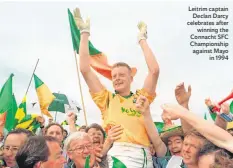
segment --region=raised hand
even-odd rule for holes
[[[177,85],[175,89],[175,96],[177,101],[181,106],[188,107],[189,100],[191,95],[191,88],[190,84],[188,87],[188,91],[185,89],[184,84],[184,83],[180,83],[182,84]]]
[[[147,39],[147,25],[142,21],[141,20],[138,24],[139,33],[138,34],[138,42],[141,42],[139,41],[143,40]]]
[[[73,13],[74,13],[74,17],[76,24],[79,29],[81,33],[85,32],[90,34],[90,18],[87,18],[85,22],[84,21],[81,16],[80,9],[78,8],[76,8]]]
[[[68,112],[67,115],[67,121],[69,125],[74,124],[76,119],[76,114],[73,112]]]

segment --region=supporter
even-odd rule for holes
[[[154,167],[159,168],[172,168],[176,167],[187,168],[198,168],[198,153],[202,147],[207,141],[205,137],[204,137],[199,133],[195,130],[191,130],[191,131],[186,132],[183,143],[181,153],[182,157],[180,156],[174,156],[176,155],[160,158],[154,158]]]
[[[199,155],[198,164],[199,168],[208,168],[219,167],[228,168],[232,168],[233,162],[232,158],[233,156],[233,155],[224,149],[222,149],[218,147],[211,143],[208,143],[204,145],[199,152],[198,157]]]
[[[95,158],[95,153],[93,143],[91,139],[86,132],[75,132],[71,134],[70,134],[65,141],[64,148],[66,150],[67,154],[72,161],[65,167],[70,168],[84,168],[86,160],[87,157],[90,156],[90,163],[89,161],[90,167],[93,167],[96,161]]]
[[[62,146],[63,138],[64,138],[63,135],[64,130],[63,128],[60,124],[56,123],[52,123],[48,125],[45,129],[45,135],[47,136],[51,136],[57,138],[57,139]]]
[[[19,149],[24,143],[27,139],[29,137],[33,136],[33,133],[30,131],[25,129],[17,128],[19,129],[12,130],[12,131],[8,133],[4,142],[3,149],[3,159],[1,162],[3,166],[12,167],[16,166],[15,156]]]
[[[41,165],[42,168],[63,168],[65,163],[66,163],[65,157],[63,156],[63,152],[60,146],[60,142],[55,138],[50,136],[46,136],[44,137],[49,150],[49,156],[47,161],[46,162],[42,162]]]
[[[43,136],[32,136],[34,137],[30,137],[26,142],[19,150],[16,156],[16,160],[19,168],[38,168],[42,167],[42,163],[47,161],[49,156],[49,149]]]

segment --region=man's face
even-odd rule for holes
[[[47,142],[47,143],[49,150],[49,156],[47,161],[43,163],[42,162],[42,167],[45,168],[63,168],[65,163],[66,163],[65,157],[62,154],[62,150],[59,144],[60,143],[54,142]]]
[[[12,167],[16,165],[16,162],[15,158],[16,154],[18,151],[21,145],[23,145],[23,144],[27,138],[28,137],[24,134],[23,133],[19,134],[10,134],[6,139],[4,145],[3,156],[4,160],[6,163],[8,167]]]
[[[130,86],[132,81],[132,77],[128,68],[123,66],[119,66],[121,67],[116,67],[112,69],[111,76],[112,74],[112,80],[114,89],[120,93],[123,92],[130,91]]]
[[[182,148],[182,154],[183,160],[186,165],[197,165],[198,161],[197,155],[201,147],[203,146],[204,140],[201,139],[194,135],[189,135],[185,137],[184,140]]]
[[[53,118],[49,118],[49,124],[53,122]]]
[[[84,167],[85,163],[86,157],[90,155],[93,156],[94,152],[93,144],[90,137],[88,136],[84,136],[83,139],[80,139],[71,141],[70,146],[70,147],[67,153],[70,159],[74,161],[75,165],[79,167]]]
[[[213,153],[208,155],[204,155],[200,157],[199,156],[198,164],[198,168],[213,168],[214,166],[215,158],[215,154]]]
[[[49,136],[55,137],[61,144],[63,140],[63,135],[62,131],[60,127],[56,125],[52,125],[47,131],[46,135]]]
[[[92,139],[94,146],[98,146],[104,143],[104,137],[101,131],[95,128],[91,128],[88,130],[88,134],[91,139]]]
[[[181,154],[182,147],[183,141],[181,137],[182,136],[171,136],[173,137],[169,137],[168,140],[168,146],[169,150],[171,153],[171,155],[175,155],[180,156]]]

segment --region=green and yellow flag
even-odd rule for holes
[[[26,95],[25,95],[20,105],[19,106],[15,115],[15,119],[17,123],[21,121],[26,115],[27,114],[26,105]]]
[[[112,79],[111,75],[111,71],[112,67],[113,66],[109,65],[107,58],[102,52],[96,49],[90,41],[89,42],[90,63],[90,66],[97,72],[107,78],[111,80]],[[80,37],[80,32],[76,25],[75,21],[72,14],[68,8],[68,14],[70,26],[70,29],[72,38],[73,48],[77,53],[79,53]],[[137,71],[137,69],[136,68],[132,68],[132,74],[134,77]]]
[[[35,133],[38,127],[39,129],[40,125],[40,123],[35,119],[40,115],[34,114],[29,114],[27,115],[20,121],[19,122],[16,126],[16,128],[20,128],[27,129]]]
[[[55,97],[49,89],[44,83],[45,82],[41,81],[34,73],[34,78],[35,86],[39,101],[40,105],[41,112],[49,117],[52,117],[50,113],[48,111],[48,107],[55,98]]]
[[[17,104],[14,94],[12,96],[12,103],[11,107],[7,112],[6,119],[5,128],[9,131],[13,130],[15,127],[15,116],[17,109]]]
[[[0,127],[3,127],[5,123],[6,119],[6,116],[7,112],[11,110],[12,108],[13,97],[12,84],[13,76],[15,75],[11,74],[10,76],[3,86],[0,93]]]

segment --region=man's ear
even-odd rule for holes
[[[40,162],[42,161],[38,162],[32,167],[35,168],[43,168],[42,162]]]
[[[67,151],[67,156],[72,160],[73,159],[72,155],[70,151]]]
[[[133,81],[133,76],[131,74],[131,84]]]

